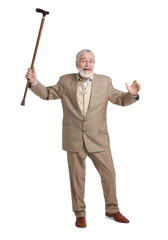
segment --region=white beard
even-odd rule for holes
[[[82,68],[78,67],[79,74],[84,78],[90,78],[93,74],[94,68],[89,75],[89,73],[84,73]]]

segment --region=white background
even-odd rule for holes
[[[0,22],[1,26],[0,63],[1,88],[0,99],[1,108],[0,129],[0,223],[1,227],[0,239],[48,240],[69,238],[76,239],[127,239],[132,240],[153,239],[167,239],[167,219],[168,209],[167,184],[168,180],[167,171],[167,162],[168,158],[167,147],[167,98],[168,76],[167,68],[168,64],[167,1],[161,0],[115,0],[88,0],[82,1],[78,0],[44,1],[40,0],[26,1],[20,0],[10,1],[6,0],[1,6]],[[46,18],[35,64],[38,78],[45,86],[54,85],[58,80],[60,75],[77,71],[75,67],[75,57],[77,52],[84,48],[94,50],[96,57],[95,72],[111,76],[115,88],[126,91],[125,82],[131,84],[134,79],[138,80],[142,85],[139,102],[124,108],[109,103],[107,112],[108,126],[111,148],[117,175],[117,195],[121,212],[130,220],[130,224],[120,224],[105,217],[104,201],[100,178],[90,159],[86,158],[87,171],[86,176],[86,191],[87,219],[88,227],[84,229],[75,228],[75,218],[71,208],[71,198],[66,153],[62,148],[62,112],[61,101],[43,101],[28,90],[25,107],[20,105],[26,84],[25,74],[30,65],[41,20],[41,14],[35,12],[35,8],[41,8],[51,12]]]

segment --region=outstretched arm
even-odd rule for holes
[[[115,104],[122,106],[126,106],[131,104],[135,102],[139,99],[139,97],[138,93],[140,89],[140,85],[136,80],[136,84],[135,81],[133,83],[130,88],[128,84],[126,85],[129,89],[129,91],[127,92],[123,92],[114,88],[112,84],[112,80],[110,78],[108,85],[108,100]]]

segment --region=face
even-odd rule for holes
[[[84,78],[88,78],[93,74],[94,66],[94,58],[92,54],[93,53],[87,52],[85,52],[81,54],[79,59],[79,63],[76,62],[76,65],[79,71],[80,75]]]

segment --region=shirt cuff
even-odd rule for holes
[[[130,94],[132,98],[137,98],[138,94],[134,95]]]
[[[33,84],[31,84],[32,87],[36,86],[39,81],[37,80],[38,81]]]

